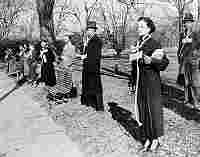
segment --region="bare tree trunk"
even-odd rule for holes
[[[196,19],[200,20],[200,0],[198,0],[198,18]]]
[[[55,40],[54,27],[53,14],[53,10],[55,2],[55,0],[36,0],[37,7],[37,11],[39,16],[40,32],[40,37],[41,39],[45,39],[48,40],[49,43],[53,43]]]
[[[179,39],[179,45],[178,45],[180,48],[180,35],[183,30],[183,18],[184,8],[184,4],[181,3],[185,3],[180,0],[178,0],[178,25]]]

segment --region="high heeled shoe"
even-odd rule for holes
[[[150,147],[150,151],[156,151],[160,145],[159,141],[156,139],[154,141],[153,139],[151,146]]]
[[[151,144],[150,140],[146,140],[145,144],[143,146],[139,151],[142,152],[147,152],[149,149]]]

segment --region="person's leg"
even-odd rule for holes
[[[32,63],[32,67],[31,68],[32,72],[31,76],[32,74],[32,79],[34,82],[37,78],[37,74],[36,70],[37,68],[37,64],[36,63]]]
[[[28,67],[28,80],[30,84],[32,81],[32,76],[33,78],[32,73],[32,64],[30,60],[27,61]]]
[[[188,69],[189,71],[187,64],[185,64],[184,67],[184,80],[185,78],[184,91],[185,101],[184,102],[185,104],[189,103],[189,93],[190,95],[189,91],[190,93],[189,88],[189,76]]]
[[[96,94],[95,98],[96,96],[96,110],[99,111],[104,111],[103,98],[102,94],[101,93],[97,93],[99,94]]]
[[[82,93],[81,98],[81,104],[83,105],[87,105],[87,100],[86,95]]]
[[[195,87],[190,87],[191,91],[191,95],[193,100],[193,107],[195,107],[199,106],[199,104],[197,96],[195,89]]]
[[[185,104],[189,103],[189,96],[188,98],[189,94],[189,91],[187,86],[184,86],[184,95],[185,99],[184,102]]]

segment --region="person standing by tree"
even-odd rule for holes
[[[83,55],[81,55],[81,57],[83,61],[82,82],[82,87],[81,104],[94,107],[97,111],[104,111],[103,100],[103,92],[100,73],[101,56],[102,42],[98,36],[96,34],[96,29],[97,29],[95,21],[89,21],[87,24],[86,41],[85,39],[84,46]]]

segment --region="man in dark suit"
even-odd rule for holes
[[[96,35],[96,29],[97,29],[95,21],[91,21],[87,23],[87,28],[86,37],[84,43],[84,47],[83,54],[81,57],[83,61],[82,81],[82,87],[81,104],[94,107],[97,111],[104,111],[103,100],[103,93],[101,79],[100,72],[101,56],[102,42],[100,38]]]
[[[185,103],[189,103],[194,105],[195,106],[193,107],[198,106],[198,101],[196,93],[196,89],[195,86],[200,86],[194,84],[194,80],[196,73],[193,72],[196,72],[192,69],[194,68],[198,58],[195,58],[193,66],[193,59],[191,58],[194,58],[196,54],[194,53],[199,52],[200,47],[200,43],[199,32],[195,32],[197,31],[193,30],[194,26],[194,22],[193,15],[190,13],[185,13],[184,20],[183,18],[184,28],[184,32],[181,33],[180,38],[180,42],[178,52],[178,58],[180,66],[179,69],[179,76],[182,74],[184,76],[184,80],[182,84],[180,80],[180,83],[179,84],[184,86],[185,100],[184,104]]]

